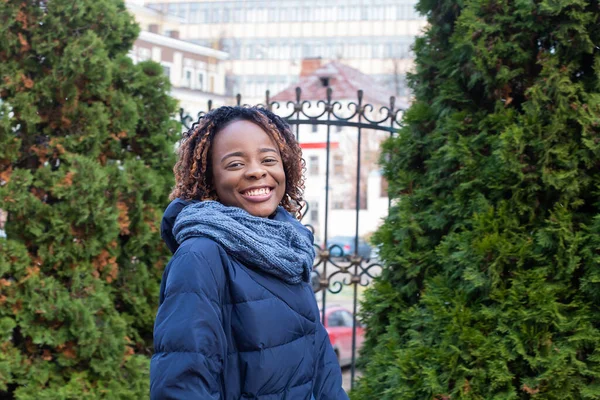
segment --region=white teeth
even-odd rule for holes
[[[245,194],[249,196],[256,196],[267,195],[272,190],[269,188],[259,188],[261,189],[249,190],[251,191],[246,191]]]

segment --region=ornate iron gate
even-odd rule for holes
[[[363,103],[363,90],[358,90],[356,101],[348,101],[345,105],[340,101],[332,101],[332,88],[327,88],[325,100],[312,101],[302,100],[301,88],[296,88],[296,97],[294,101],[288,101],[283,108],[279,102],[271,100],[269,91],[266,92],[265,103],[256,105],[269,109],[284,118],[295,130],[296,137],[300,142],[300,126],[305,125],[317,126],[321,125],[326,127],[326,140],[325,147],[326,155],[324,225],[323,230],[323,243],[315,243],[317,255],[313,269],[313,289],[321,294],[321,317],[324,324],[327,307],[327,293],[333,294],[340,293],[346,285],[353,288],[352,312],[351,387],[354,386],[356,369],[357,329],[358,287],[368,285],[381,266],[376,258],[362,256],[359,251],[359,215],[361,208],[361,146],[363,134],[370,131],[387,132],[391,137],[400,127],[401,114],[404,110],[396,107],[395,98],[391,97],[388,105],[378,107]],[[328,244],[329,210],[330,168],[332,127],[348,127],[355,128],[357,136],[356,159],[355,226],[353,252],[345,255],[344,249],[338,244]],[[179,117],[183,125],[189,130],[194,119],[181,108]],[[241,94],[236,96],[236,105],[251,106],[242,102]],[[213,108],[212,101],[208,100],[207,112]],[[207,113],[203,111],[196,116],[198,121]],[[305,207],[303,218],[308,213],[309,207]],[[314,228],[310,224],[306,225],[314,232]]]

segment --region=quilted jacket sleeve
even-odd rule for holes
[[[163,277],[164,288],[155,323],[154,334],[155,353],[151,359],[150,396],[151,400],[184,399],[222,399],[222,379],[223,361],[227,353],[225,332],[223,331],[221,307],[225,283],[224,270],[216,245],[214,251],[188,252],[176,253],[167,267]]]
[[[342,387],[342,380],[341,369],[330,341],[327,332],[322,324],[318,322],[316,337],[316,342],[320,343],[317,364],[316,378],[313,393],[314,397],[319,400],[348,400],[348,396]]]

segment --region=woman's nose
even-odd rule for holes
[[[252,179],[260,179],[266,176],[266,171],[263,165],[259,163],[254,163],[250,164],[246,172],[246,177]]]

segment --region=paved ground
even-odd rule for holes
[[[346,392],[349,392],[351,386],[350,379],[351,377],[350,368],[344,368],[342,371],[343,383],[343,387]]]
[[[351,370],[348,366],[342,369],[343,385],[343,387],[346,392],[350,392],[351,382]],[[355,380],[362,375],[360,373],[359,371],[355,371]]]

